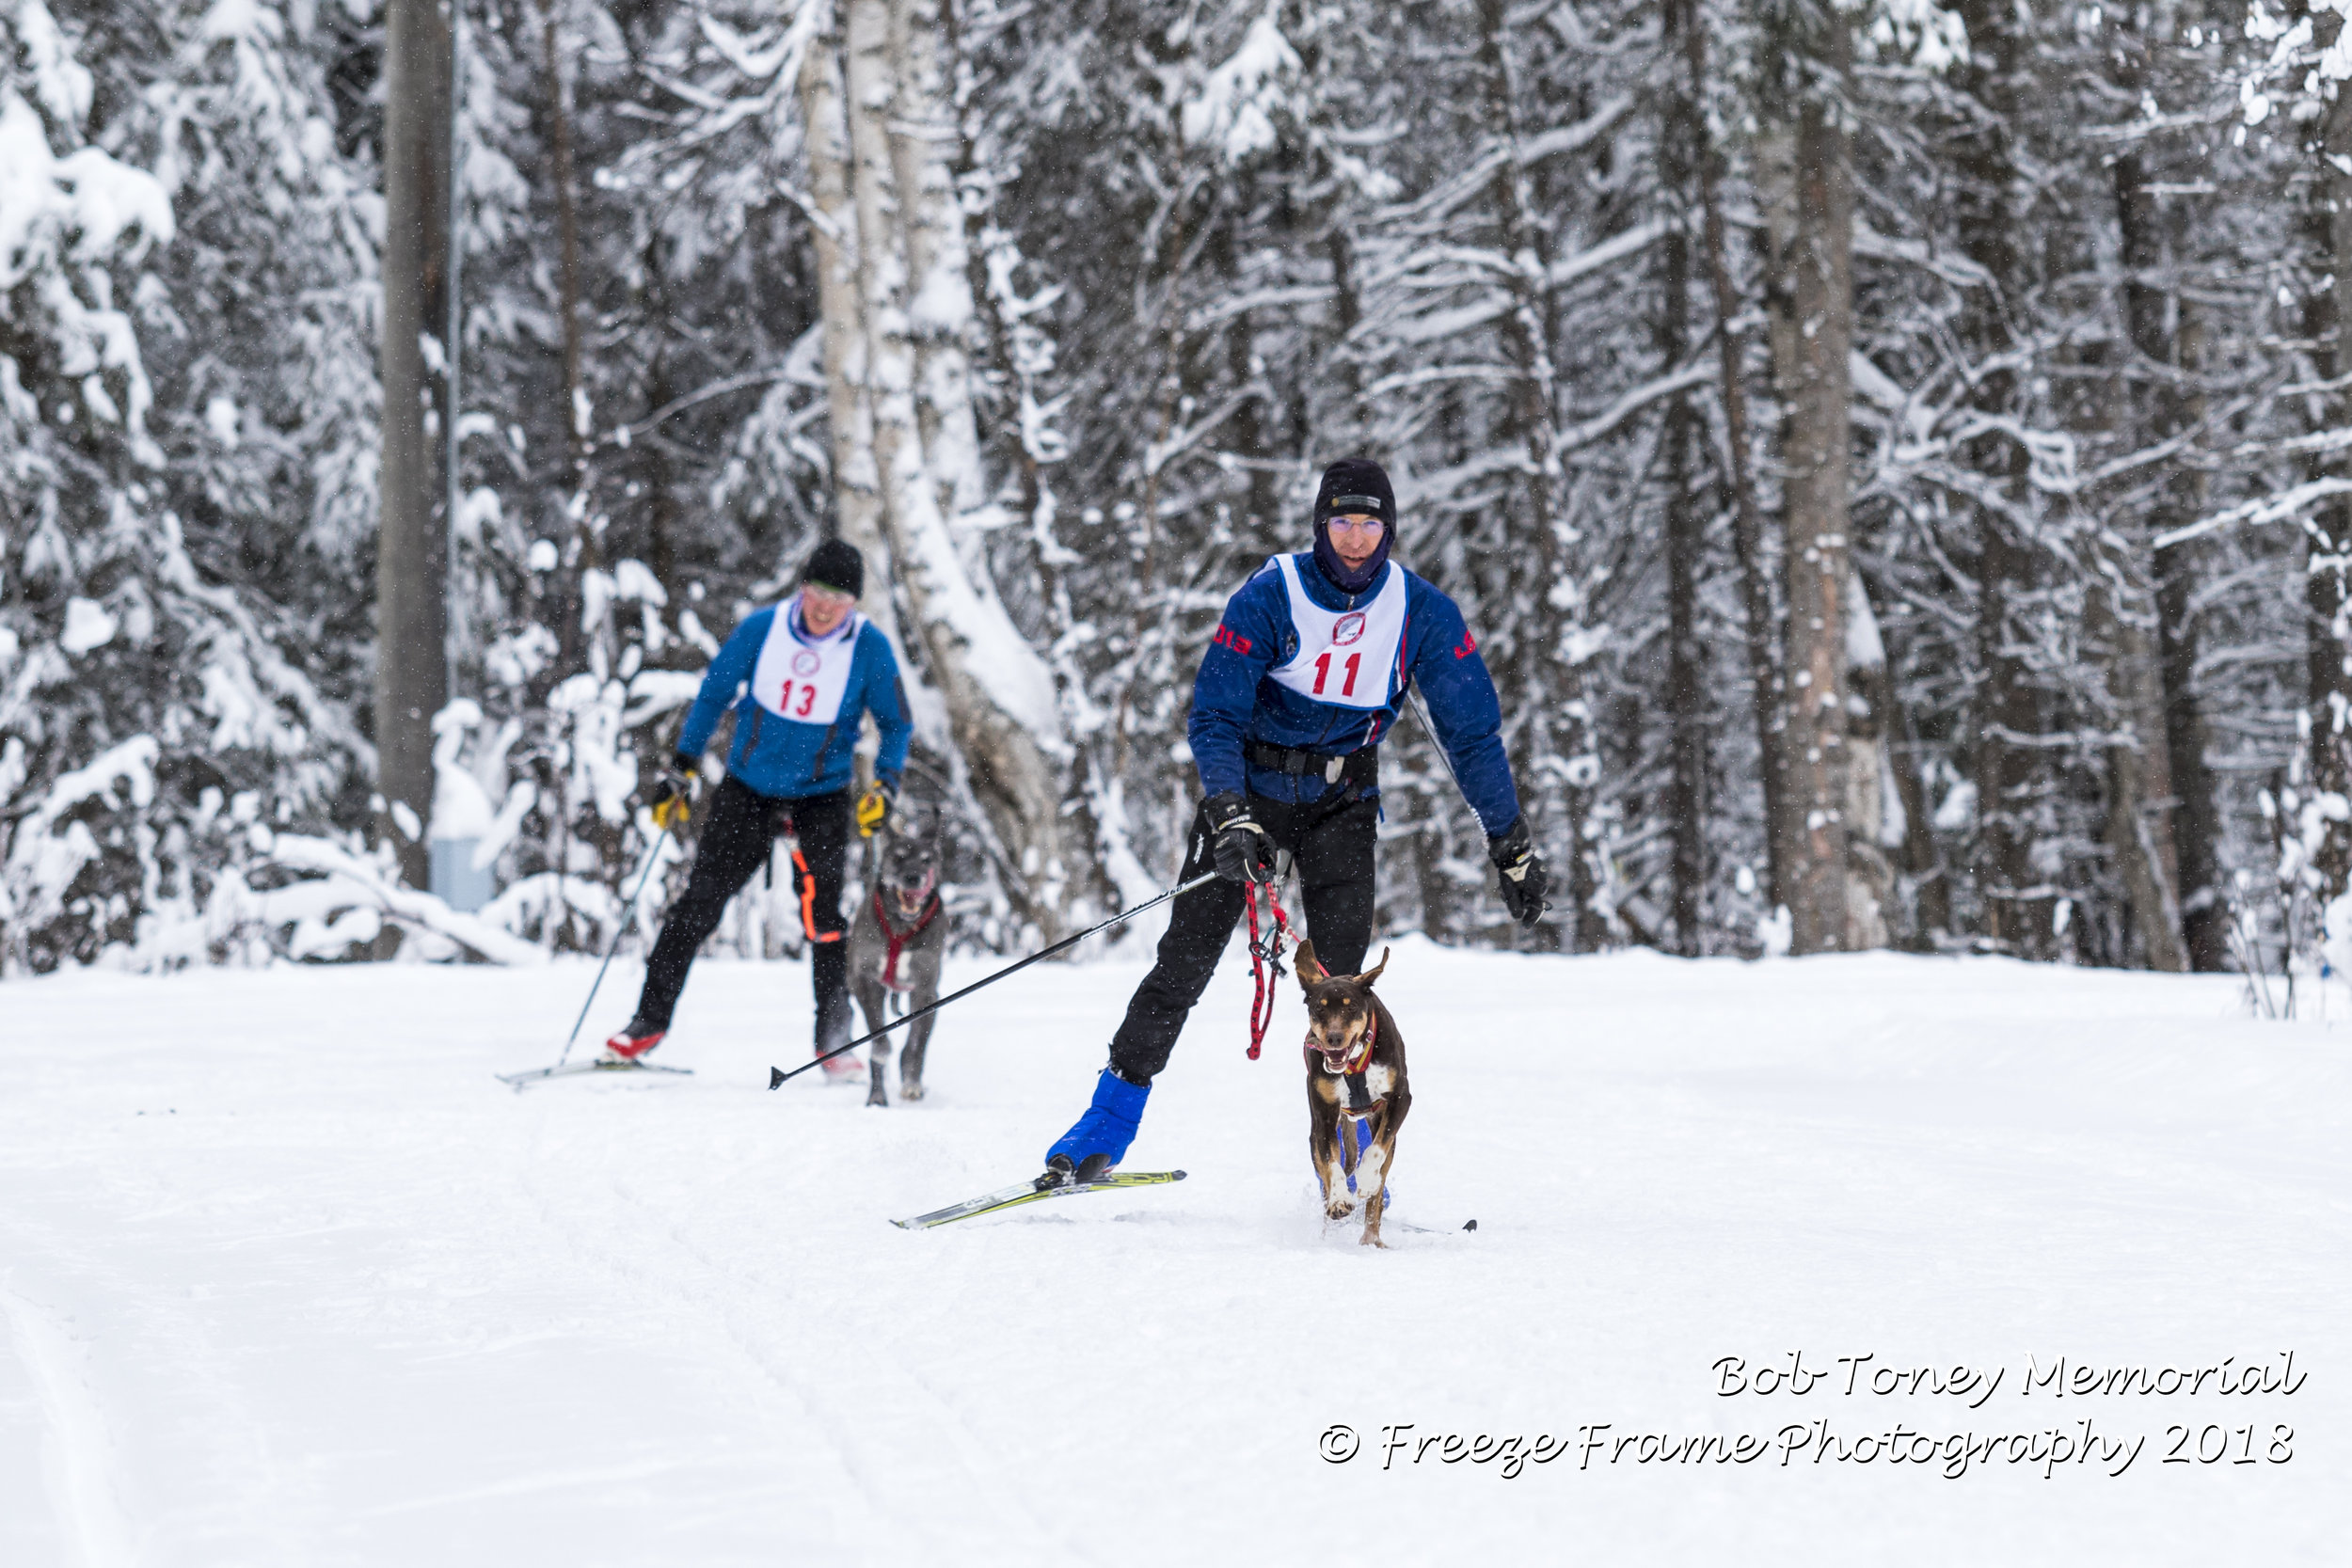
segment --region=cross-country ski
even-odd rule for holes
[[[1185,1180],[1185,1171],[1156,1172],[1111,1172],[1089,1180],[1051,1183],[1038,1178],[916,1216],[891,1222],[901,1228],[924,1229],[995,1212],[1046,1199],[1164,1184]]]
[[[500,1081],[518,1089],[533,1084],[560,1078],[595,1073],[637,1073],[690,1076],[693,1069],[668,1064],[613,1060],[594,1057],[584,1060],[495,1075]]]

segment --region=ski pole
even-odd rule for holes
[[[661,826],[649,855],[645,870],[632,894],[572,1031],[565,1042],[557,1066],[562,1067],[567,1059],[622,939],[633,919],[644,890],[660,860],[660,851],[669,837],[670,828],[666,823]]]
[[[1217,879],[1218,873],[1210,870],[1192,879],[1165,891],[1156,896],[1022,959],[970,985],[817,1057],[788,1072],[771,1066],[769,1088],[773,1091],[791,1078],[837,1055],[850,1052],[897,1028],[909,1023],[1089,938]]]
[[[1439,738],[1417,690],[1409,693],[1411,705],[1442,764],[1457,791],[1467,802],[1468,797],[1446,752],[1444,744]],[[1472,814],[1484,832],[1485,829],[1484,821],[1473,806]],[[1547,899],[1538,917],[1552,907]]]
[[[1439,739],[1418,691],[1408,689],[1408,697],[1414,711],[1440,761],[1456,789],[1467,802],[1467,795],[1463,793],[1459,779],[1446,752],[1443,742]],[[1480,826],[1484,831],[1484,821],[1480,818]],[[1473,807],[1473,818],[1478,816]]]

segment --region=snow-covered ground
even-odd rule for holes
[[[515,1095],[489,1076],[550,1055],[592,971],[379,968],[49,978],[0,990],[0,1564],[1446,1563],[2342,1563],[2352,1534],[2346,1029],[2249,1021],[2235,983],[1883,956],[1756,965],[1458,954],[1403,942],[1382,985],[1407,1037],[1417,1100],[1394,1177],[1392,1249],[1375,1254],[1314,1212],[1295,1045],[1244,1059],[1248,965],[1232,954],[1160,1085],[1130,1167],[1185,1167],[1181,1187],[1063,1200],[925,1234],[884,1223],[1022,1177],[1080,1108],[1138,963],[1031,971],[949,1011],[932,1050],[932,1100],[879,1113],[812,1076],[768,1094],[767,1064],[805,1059],[806,972],[792,965],[703,964],[663,1054],[692,1079],[570,1081]],[[2058,1395],[2047,1370],[2272,1366],[2293,1352],[2295,1392]],[[1903,1463],[1820,1462],[1783,1432],[1824,1420],[1834,1443],[1902,1430]],[[1720,1360],[1788,1366],[1829,1373],[1809,1391],[1718,1395]],[[1760,1458],[1666,1465],[1644,1434],[1762,1438]],[[1870,1393],[1873,1373],[1979,1369],[1966,1393]],[[2090,1435],[2145,1442],[2130,1464],[2016,1455]],[[1470,1456],[1477,1434],[1565,1443],[1547,1463]],[[624,1017],[638,977],[616,969],[591,1029]],[[1275,1040],[1295,1041],[1304,1015],[1286,989]],[[1945,1440],[2017,1436],[1992,1455]]]

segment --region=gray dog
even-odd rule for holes
[[[870,1033],[888,1024],[894,1001],[898,1017],[937,1000],[949,925],[938,891],[943,855],[938,815],[910,804],[895,814],[875,838],[869,858],[871,891],[862,899],[847,939],[850,983]],[[934,1014],[907,1024],[900,1059],[901,1097],[912,1101],[923,1098],[922,1070]],[[882,1035],[871,1045],[868,1106],[887,1106],[884,1076],[892,1047],[890,1035]]]

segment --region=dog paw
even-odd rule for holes
[[[1359,1238],[1359,1244],[1386,1249],[1386,1243],[1375,1230],[1367,1229]]]
[[[904,1101],[913,1101],[922,1100],[925,1096],[924,1086],[918,1082],[902,1084],[900,1098]]]
[[[1332,1221],[1340,1221],[1347,1218],[1354,1213],[1356,1206],[1353,1199],[1327,1203],[1326,1207],[1327,1219]]]

